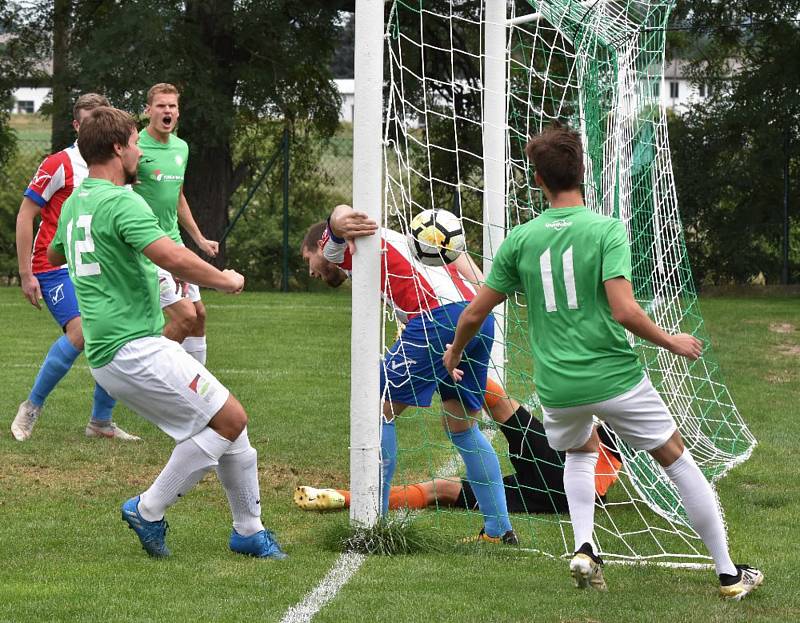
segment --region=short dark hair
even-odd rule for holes
[[[102,106],[93,110],[88,118],[82,123],[78,143],[79,151],[88,165],[105,163],[113,157],[115,145],[126,146],[137,127],[134,118],[124,111],[112,107]]]
[[[308,229],[302,242],[301,251],[306,251],[310,253],[315,253],[318,247],[317,243],[322,239],[327,226],[327,221],[321,221],[311,225]]]
[[[79,110],[91,111],[100,106],[111,106],[108,100],[105,96],[95,93],[86,93],[79,96],[75,102],[73,108],[73,117],[75,121],[79,121]]]
[[[579,189],[582,183],[584,174],[583,149],[579,133],[557,123],[552,125],[530,139],[525,148],[525,153],[544,184],[552,192],[557,193],[569,190]]]

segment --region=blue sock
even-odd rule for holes
[[[484,519],[484,528],[487,535],[494,537],[500,536],[512,528],[508,514],[502,475],[498,458],[492,446],[476,425],[466,431],[457,433],[447,433],[458,450],[466,466],[466,475],[471,485]]]
[[[41,407],[54,388],[69,370],[81,352],[71,344],[67,337],[63,335],[53,343],[39,371],[28,399],[33,404]]]
[[[382,422],[381,449],[382,472],[381,476],[382,490],[382,514],[387,515],[389,508],[389,500],[390,490],[396,466],[397,452],[397,440],[395,422]]]
[[[110,423],[112,419],[112,410],[117,401],[109,395],[100,385],[96,383],[94,391],[94,399],[92,413],[91,417],[92,421],[99,423]]]

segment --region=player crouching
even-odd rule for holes
[[[122,518],[136,533],[145,551],[154,558],[167,556],[165,511],[192,488],[214,467],[227,495],[234,520],[229,549],[241,554],[279,559],[287,557],[261,522],[256,450],[250,445],[247,433],[247,415],[238,400],[201,364],[177,344],[161,335],[164,321],[160,306],[156,265],[183,279],[235,295],[243,289],[245,279],[233,270],[220,271],[168,238],[145,200],[123,187],[135,182],[140,152],[135,121],[128,113],[109,107],[98,107],[82,125],[79,149],[89,167],[89,175],[63,205],[57,231],[48,251],[48,258],[56,265],[67,263],[82,313],[86,356],[95,380],[112,395],[160,428],[177,442],[168,463],[149,489],[122,504]]]

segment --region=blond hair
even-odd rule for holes
[[[151,105],[155,96],[159,94],[174,94],[179,97],[180,94],[177,88],[173,85],[169,83],[157,83],[150,88],[147,93],[147,104]]]

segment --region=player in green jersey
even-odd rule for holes
[[[183,245],[178,224],[183,227],[201,251],[212,258],[218,254],[218,243],[205,238],[196,223],[183,192],[184,178],[188,160],[188,144],[173,133],[179,117],[179,92],[174,85],[159,82],[148,90],[145,114],[150,119],[146,128],[140,135],[139,147],[144,154],[139,164],[138,181],[133,190],[145,199],[156,215],[161,227],[176,244]],[[205,329],[206,311],[201,299],[199,289],[196,284],[186,284],[184,293],[168,271],[159,271],[158,275],[162,308],[169,320],[164,329],[165,336],[182,344],[186,351],[205,365],[206,357],[206,344]]]
[[[245,279],[233,270],[220,271],[174,241],[164,232],[146,201],[123,186],[135,183],[140,152],[135,121],[127,113],[105,106],[96,108],[83,123],[79,148],[89,168],[88,176],[63,205],[56,233],[48,249],[48,259],[57,265],[66,263],[81,307],[86,356],[94,379],[111,394],[174,438],[176,446],[164,470],[147,490],[123,503],[122,518],[135,531],[148,555],[159,557],[170,555],[165,541],[167,525],[164,519],[165,510],[195,486],[205,473],[215,468],[228,498],[233,517],[233,530],[228,546],[235,552],[259,557],[284,558],[285,554],[262,524],[256,450],[248,442],[246,414],[241,404],[203,365],[162,334],[164,318],[160,307],[156,265],[179,277],[232,294],[242,291]]]
[[[762,572],[744,565],[734,565],[728,552],[726,531],[713,490],[684,445],[669,410],[648,379],[626,337],[625,329],[675,354],[694,360],[702,354],[702,343],[689,334],[670,335],[657,326],[638,305],[632,292],[630,250],[624,225],[619,220],[596,214],[585,207],[580,186],[584,176],[583,151],[579,134],[556,125],[530,140],[525,151],[535,170],[535,181],[551,205],[542,215],[513,229],[495,254],[490,276],[460,318],[454,340],[444,353],[445,366],[457,382],[461,377],[460,365],[463,349],[489,313],[515,291],[526,294],[529,332],[534,364],[534,379],[543,407],[543,421],[550,447],[566,451],[564,483],[575,540],[575,554],[569,566],[577,587],[605,589],[606,585],[592,539],[594,519],[594,475],[600,441],[593,423],[594,414],[609,424],[632,447],[650,452],[678,489],[689,520],[710,551],[720,580],[720,595],[739,600],[764,581]]]

